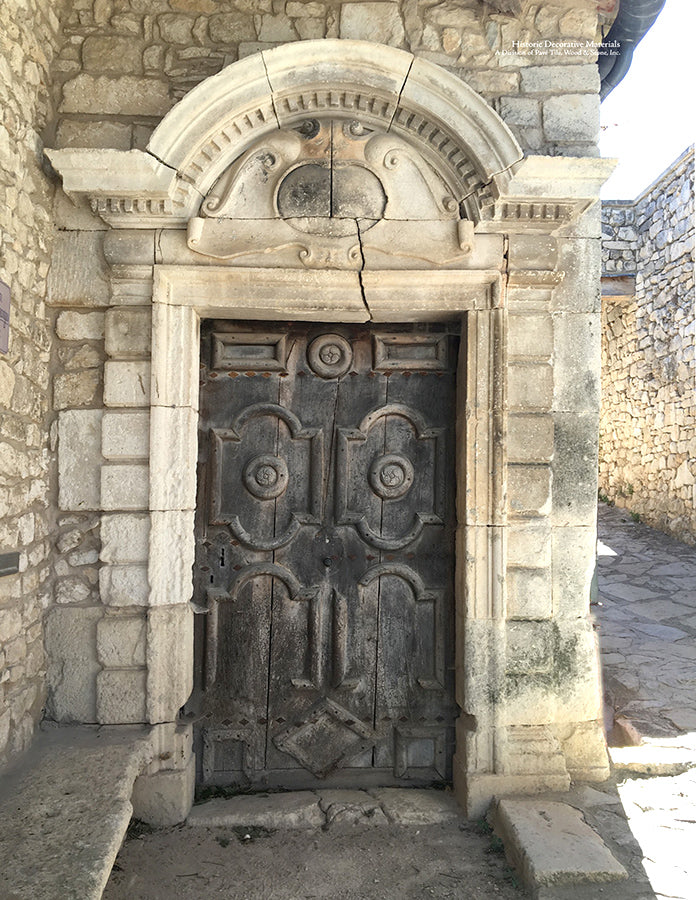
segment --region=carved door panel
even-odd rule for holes
[[[195,603],[197,608],[197,687],[189,709],[197,716],[200,780],[210,784],[300,787],[321,784],[381,784],[448,779],[454,722],[452,568],[454,381],[457,336],[446,327],[360,327],[297,325],[285,328],[212,322],[203,329],[199,488]]]

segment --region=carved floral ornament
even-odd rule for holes
[[[341,239],[347,227],[340,221],[360,221],[363,228],[378,221],[445,221],[466,223],[458,243],[463,244],[475,226],[477,232],[532,230],[549,232],[574,221],[595,199],[610,170],[606,160],[524,157],[516,141],[496,112],[461,80],[435,65],[394,48],[358,41],[323,40],[293,43],[245,58],[200,83],[163,118],[145,151],[68,149],[46,151],[69,196],[84,197],[111,227],[181,228],[193,220],[292,219],[292,229]],[[192,224],[189,235],[199,251],[210,227]],[[332,219],[331,228],[317,220]]]

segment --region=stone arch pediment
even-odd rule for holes
[[[459,79],[436,66],[401,50],[360,41],[324,40],[293,43],[246,58],[199,84],[162,120],[152,137],[147,151],[179,173],[180,182],[172,201],[193,213],[198,198],[205,197],[224,171],[256,144],[278,132],[290,133],[308,121],[358,123],[359,129],[390,135],[438,172],[447,185],[454,205],[465,204],[467,218],[478,220],[488,200],[489,188],[522,158],[521,150],[506,125],[481,97]]]
[[[162,118],[145,151],[69,149],[45,151],[62,178],[68,196],[87,196],[94,211],[114,228],[180,228],[195,219],[212,217],[213,208],[250,158],[281,141],[297,143],[310,122],[353,138],[354,147],[367,146],[376,153],[380,139],[390,138],[381,160],[352,158],[353,167],[362,165],[362,188],[378,202],[380,189],[365,171],[376,175],[383,188],[391,180],[390,210],[385,203],[384,217],[439,220],[456,219],[479,231],[552,230],[572,222],[592,203],[605,174],[597,172],[597,160],[526,157],[500,116],[464,82],[436,65],[404,51],[370,42],[326,39],[291,43],[250,56],[203,80]],[[399,210],[398,178],[409,169],[414,195],[402,190]],[[278,195],[269,193],[264,202],[276,204],[273,217],[285,217],[277,206]],[[373,219],[368,210],[348,208],[355,218]],[[267,183],[271,174],[261,163],[256,174]],[[224,198],[232,218],[231,195]]]

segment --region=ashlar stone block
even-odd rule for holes
[[[81,73],[64,85],[60,111],[64,113],[98,113],[104,115],[136,115],[161,117],[172,107],[173,101],[170,97],[167,83],[158,79],[138,77],[133,75],[123,75],[119,77]]]
[[[528,465],[510,464],[508,468],[508,508],[511,515],[526,516],[547,516],[551,508],[551,468],[547,465]]]
[[[553,353],[553,321],[550,315],[542,314],[518,314],[510,313],[508,320],[508,352],[510,357],[522,357],[549,360]]]
[[[99,572],[99,579],[100,595],[103,603],[116,607],[135,606],[147,606],[149,597],[149,585],[146,565],[129,564],[131,565],[108,565],[102,566]]]
[[[144,510],[149,508],[149,471],[147,465],[129,464],[112,464],[102,466],[101,473],[101,507],[105,510]]]
[[[101,549],[100,558],[102,562],[115,564],[136,563],[146,563],[148,559],[148,554],[150,527],[150,518],[148,514],[130,513],[103,514],[101,524]]]
[[[553,398],[553,369],[551,365],[539,364],[510,364],[508,368],[508,399],[510,411],[551,410]]]
[[[513,463],[536,462],[546,462],[550,460],[553,454],[554,425],[552,416],[543,414],[530,415],[518,414],[509,414],[507,425],[507,448],[508,460]]]
[[[553,603],[551,571],[547,568],[508,566],[507,571],[507,613],[509,619],[525,619],[538,620],[551,618],[553,611]]]
[[[553,642],[550,624],[546,622],[534,621],[513,621],[508,624],[507,633],[507,662],[506,669],[509,674],[525,674],[546,673],[550,671],[553,663]]]
[[[146,673],[144,669],[109,669],[100,671],[97,677],[97,721],[101,724],[132,724],[145,722],[145,695]]]
[[[70,310],[59,313],[56,323],[56,334],[62,340],[100,340],[104,338],[104,312],[78,312]]]
[[[554,316],[554,352],[555,356],[554,377],[554,409],[592,413],[599,409],[601,380],[601,326],[600,315],[595,313],[578,314],[567,313]]]
[[[104,368],[104,402],[107,407],[143,407],[149,405],[150,395],[150,363],[146,361],[106,361]]]
[[[105,412],[102,423],[102,454],[107,459],[147,459],[149,454],[150,419],[148,411],[132,411],[130,412]]]
[[[552,535],[553,557],[552,571],[554,607],[555,615],[559,618],[576,619],[581,616],[585,616],[589,613],[590,590],[596,563],[596,528],[593,524],[585,526],[554,527]]]
[[[148,356],[150,352],[151,318],[150,310],[142,307],[131,308],[125,307],[108,310],[106,315],[105,332],[105,348],[108,355],[112,357],[123,358]]]
[[[586,65],[530,66],[521,69],[521,92],[526,95],[534,93],[546,93],[555,92],[559,93],[580,92],[597,93],[599,89],[599,74],[597,66],[593,64]]]
[[[148,676],[147,681],[147,720],[152,723],[173,721],[188,698],[193,686],[193,612],[189,603],[172,606],[150,608],[148,615],[147,655]]]
[[[153,307],[153,334],[156,338],[152,362],[152,405],[171,406],[187,406],[198,410],[199,392],[198,363],[190,366],[186,364],[191,355],[191,347],[199,347],[199,323],[197,315],[192,308],[183,306],[175,307],[162,303],[156,303]],[[181,360],[182,364],[175,366],[170,365],[172,359]]]
[[[100,508],[101,429],[103,414],[101,410],[67,410],[60,413],[58,421],[58,462],[59,508],[63,510],[92,510]]]
[[[52,306],[63,306],[87,308],[102,307],[108,305],[110,292],[105,263],[101,251],[103,235],[99,230],[72,230],[55,232],[50,271],[48,277],[48,290],[47,303]]]
[[[155,606],[173,605],[187,603],[192,597],[192,569],[194,562],[194,510],[173,510],[171,511],[152,511],[151,519],[149,565],[149,579],[151,586],[150,605]]]
[[[189,407],[172,408],[164,407],[152,407],[152,418],[151,492],[150,499],[152,510],[191,510],[195,508],[196,494],[197,422],[197,413]]]
[[[598,436],[598,413],[558,413],[554,415],[555,439],[555,452],[551,467],[553,475],[553,489],[552,520],[554,525],[592,526],[596,520]]]
[[[543,122],[544,134],[548,140],[558,142],[596,142],[599,134],[599,97],[595,94],[565,94],[549,97],[543,102]]]
[[[341,7],[339,37],[343,39],[368,40],[377,42],[391,46],[398,46],[403,42],[405,35],[403,23],[396,4],[389,2],[358,2],[346,4]]]
[[[48,611],[45,628],[45,639],[48,662],[47,677],[47,717],[61,723],[76,722],[90,723],[96,721],[96,677],[101,668],[96,656],[96,634],[97,624],[103,616],[103,609],[96,607],[59,607]]]
[[[144,667],[145,663],[146,635],[146,622],[144,616],[111,616],[107,615],[97,623],[97,657],[100,664],[106,668]]]
[[[138,73],[142,68],[142,48],[137,40],[126,37],[92,35],[85,38],[82,46],[82,60],[85,71],[111,75],[128,74]]]
[[[551,563],[551,526],[545,522],[538,523],[521,525],[513,524],[508,527],[507,548],[507,560],[509,566],[536,567],[548,567]]]
[[[600,281],[601,259],[601,247],[599,239],[568,239],[559,241],[559,256],[558,267],[565,273],[563,279],[553,292],[551,303],[552,310],[561,311],[599,313],[601,308],[601,288]],[[599,234],[598,224],[600,204],[596,203],[583,217],[587,230],[593,231],[597,225],[595,234]]]

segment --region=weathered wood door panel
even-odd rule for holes
[[[284,328],[211,322],[203,328],[199,490],[195,595],[197,610],[197,687],[189,708],[197,717],[200,778],[204,783],[296,787],[320,784],[381,784],[448,779],[453,741],[453,614],[452,591],[454,381],[457,337],[454,328],[389,326],[380,328],[296,325]]]

